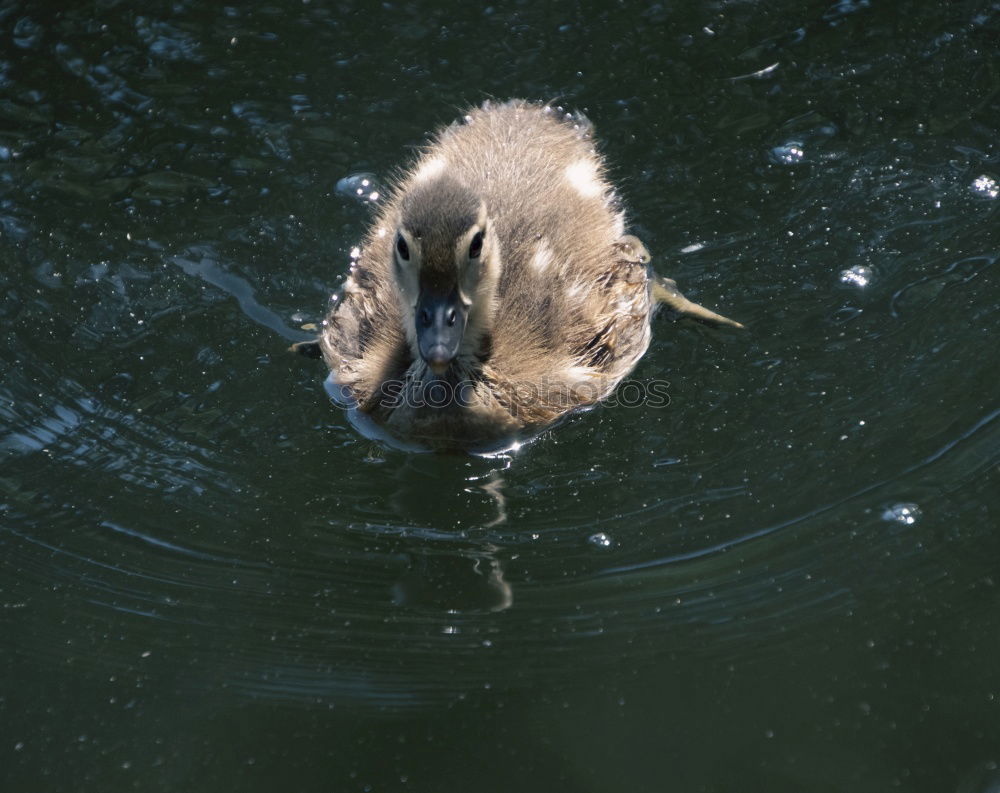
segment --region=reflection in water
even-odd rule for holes
[[[977,764],[975,768],[969,771],[956,789],[954,793],[1000,793],[1000,764],[996,761],[985,761]]]
[[[409,560],[406,572],[393,586],[393,600],[399,605],[461,613],[505,610],[513,604],[512,586],[505,580],[500,546],[481,538],[482,531],[503,526],[508,520],[502,472],[511,465],[511,457],[464,460],[464,454],[442,458],[434,455],[420,456],[408,461],[392,475],[397,484],[389,500],[392,509],[413,528],[406,532]],[[450,513],[456,519],[451,529],[440,524],[440,515]],[[489,466],[483,473],[467,474],[463,462],[470,462],[477,468]],[[462,494],[475,496],[485,494],[487,499],[478,498],[463,503]],[[442,510],[444,500],[452,501],[450,509]],[[418,527],[425,519],[429,525],[425,528]],[[429,505],[431,512],[425,516]]]
[[[492,498],[496,507],[496,517],[483,524],[484,528],[500,527],[507,523],[507,504],[503,489],[504,485],[504,478],[500,475],[499,470],[504,470],[510,466],[513,458],[508,456],[501,458],[494,457],[493,459],[504,459],[503,469],[495,469],[488,472],[485,477],[479,476],[469,476],[467,481],[476,483],[478,487]]]
[[[497,549],[488,545],[482,547],[476,554],[468,556],[446,556],[423,552],[413,552],[406,574],[392,586],[394,602],[407,607],[442,610],[452,613],[469,613],[479,611],[499,612],[509,608],[513,602],[513,593],[510,584],[504,580],[502,564],[496,553]]]
[[[255,298],[252,286],[244,279],[236,275],[225,271],[219,264],[216,257],[209,248],[196,246],[189,250],[188,255],[195,258],[176,256],[172,259],[187,275],[198,277],[229,294],[236,299],[243,314],[258,324],[279,334],[287,340],[296,342],[312,340],[313,335],[289,328],[278,314],[262,305]]]

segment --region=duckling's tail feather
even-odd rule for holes
[[[675,311],[682,315],[721,325],[725,325],[737,328],[745,328],[742,324],[719,314],[689,300],[681,293],[674,280],[660,276],[654,276],[653,281],[652,296],[656,302],[665,304]]]

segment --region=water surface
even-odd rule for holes
[[[5,790],[660,791],[994,791],[1000,783],[999,384],[997,366],[1000,157],[1000,6],[996,2],[579,4],[506,6],[336,3],[132,5],[111,0],[67,9],[56,3],[9,3],[0,8],[0,368],[0,775]],[[474,101],[512,96],[556,98],[593,120],[637,233],[689,297],[748,324],[744,334],[661,317],[636,382],[668,381],[669,405],[605,408],[578,415],[517,452],[493,458],[408,454],[364,439],[325,395],[322,367],[284,352],[325,310],[372,212],[340,179],[386,179],[431,130]]]

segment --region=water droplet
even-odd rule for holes
[[[335,192],[340,195],[367,203],[373,203],[379,200],[381,193],[381,188],[373,174],[367,173],[360,173],[343,177],[336,183]]]
[[[1000,182],[994,177],[984,174],[977,177],[970,186],[970,190],[978,197],[989,199],[996,199],[1000,193]]]
[[[848,322],[859,317],[863,313],[862,309],[850,306],[843,306],[831,316],[831,320],[839,324]]]
[[[27,17],[23,17],[13,26],[13,40],[15,45],[23,49],[30,49],[35,48],[42,38],[43,32],[42,26],[31,19]]]
[[[773,147],[769,152],[769,159],[773,162],[780,165],[794,165],[800,163],[803,159],[805,155],[802,141],[789,141],[786,143]]]
[[[842,271],[839,276],[840,283],[860,287],[866,287],[871,281],[874,274],[872,268],[862,265],[856,265],[848,269]]]
[[[588,538],[588,543],[593,546],[599,548],[610,548],[613,543],[611,536],[603,532],[599,532],[592,535]]]
[[[887,521],[900,523],[906,525],[912,525],[921,517],[921,511],[918,505],[914,503],[899,503],[890,507],[883,512],[882,518]]]

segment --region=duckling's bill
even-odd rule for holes
[[[457,288],[447,292],[425,288],[420,293],[415,312],[416,334],[420,355],[434,373],[443,374],[457,356],[461,346],[468,318],[468,307],[461,298]]]

